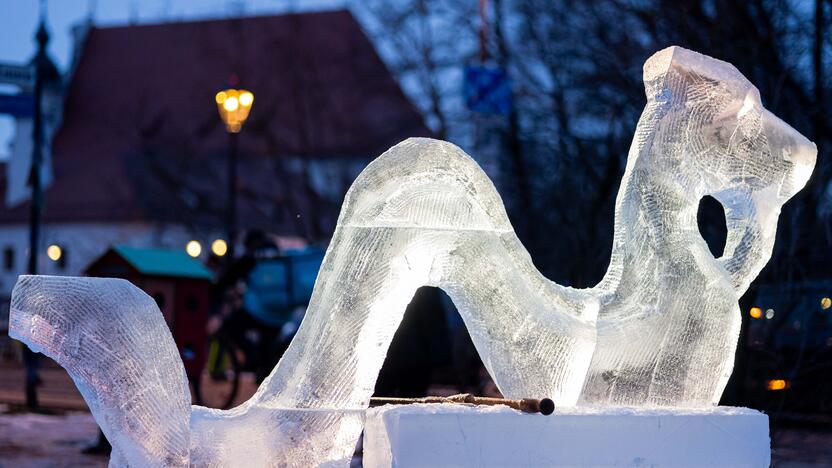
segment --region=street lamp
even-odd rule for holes
[[[35,73],[33,103],[34,112],[33,119],[31,168],[30,166],[31,195],[29,221],[30,225],[29,236],[29,256],[27,268],[28,273],[33,275],[38,273],[38,255],[40,248],[41,217],[43,204],[43,191],[41,175],[41,168],[43,160],[44,129],[43,122],[43,92],[50,66],[54,68],[46,52],[49,36],[46,26],[46,2],[42,0],[40,4],[40,22],[35,38],[38,45],[37,52],[32,61]],[[27,409],[38,409],[37,386],[39,381],[38,370],[40,366],[38,355],[27,346],[23,350],[23,360],[26,371],[25,388],[25,394]]]
[[[239,133],[248,116],[254,100],[254,96],[252,92],[242,89],[227,89],[217,93],[215,98],[220,116],[225,124],[228,132],[233,134]]]
[[[237,136],[249,115],[254,99],[253,93],[243,89],[227,89],[218,92],[215,97],[216,102],[220,116],[226,127],[229,137],[228,168],[228,186],[226,218],[226,227],[228,249],[227,253],[228,263],[234,260],[234,249],[236,234],[236,192],[237,164]]]

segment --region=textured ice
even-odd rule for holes
[[[614,241],[609,269],[602,283],[591,291],[601,302],[597,326],[597,343],[581,397],[582,402],[601,404],[698,406],[717,403],[732,370],[741,319],[737,301],[771,256],[781,206],[806,184],[815,164],[816,146],[761,106],[759,91],[729,63],[673,46],[654,54],[644,65],[647,104],[637,126],[622,183],[616,200]],[[728,233],[723,256],[714,259],[697,228],[697,212],[700,200],[710,194],[724,206]]]
[[[363,426],[363,415],[392,337],[416,288],[426,285],[442,287],[455,302],[487,369],[507,398],[552,397],[558,405],[601,404],[706,406],[716,402],[731,370],[740,319],[737,300],[770,257],[780,206],[805,184],[814,166],[815,146],[762,107],[757,90],[730,65],[683,49],[669,48],[651,57],[643,70],[648,102],[636,131],[616,205],[613,254],[607,275],[596,288],[578,290],[554,284],[539,273],[513,231],[494,186],[471,158],[451,143],[428,139],[409,139],[388,150],[365,169],[348,192],[304,321],[285,355],[254,396],[240,407],[225,412],[191,405],[183,367],[160,312],[150,298],[129,283],[120,280],[22,275],[13,293],[10,334],[47,354],[69,370],[114,447],[112,466],[306,466],[347,463]],[[724,256],[715,260],[699,234],[695,218],[700,199],[710,193],[725,206],[729,234]]]
[[[154,300],[127,281],[119,279],[75,278],[48,276],[21,276],[14,288],[9,330],[11,336],[28,344],[33,350],[49,356],[66,369],[89,406],[97,422],[114,448],[111,464],[121,466],[120,460],[128,460],[132,466],[186,466],[189,458],[189,429],[190,399],[187,380],[182,362],[167,325]]]

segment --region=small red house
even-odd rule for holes
[[[143,249],[121,246],[117,246],[110,249],[88,266],[85,271],[86,276],[123,278],[129,281],[154,298],[169,326],[182,358],[188,377],[194,378],[199,376],[205,364],[207,348],[206,331],[209,307],[209,292],[212,276],[211,272],[200,262],[181,251],[154,249]]]

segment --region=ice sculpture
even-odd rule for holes
[[[10,334],[52,357],[69,370],[115,449],[111,465],[300,466],[347,463],[361,431],[363,416],[388,347],[414,291],[423,284],[443,287],[458,307],[486,367],[507,398],[551,397],[561,406],[578,402],[675,405],[707,405],[716,402],[731,368],[740,317],[736,300],[769,258],[780,206],[806,183],[814,164],[815,146],[762,108],[757,91],[731,65],[679,48],[669,48],[647,60],[644,76],[649,101],[637,129],[617,203],[613,255],[608,273],[597,287],[578,291],[549,281],[538,272],[512,229],[495,188],[473,160],[453,144],[429,139],[410,139],[391,148],[367,167],[350,189],[314,289],[312,300],[298,334],[276,368],[247,403],[226,412],[190,405],[182,363],[173,357],[176,348],[154,303],[130,283],[110,279],[22,276],[12,294]],[[726,205],[729,233],[725,256],[714,260],[697,230],[696,216],[699,200],[710,193]]]

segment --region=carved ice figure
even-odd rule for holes
[[[452,143],[413,138],[394,146],[367,167],[348,192],[304,321],[281,361],[248,402],[227,412],[191,406],[182,364],[175,356],[176,348],[155,303],[128,282],[109,279],[22,276],[12,295],[10,334],[52,357],[69,370],[115,449],[111,465],[156,466],[304,466],[347,463],[361,431],[363,416],[388,347],[416,288],[428,284],[444,288],[457,306],[486,367],[506,397],[551,397],[560,405],[574,405],[582,393],[584,403],[703,405],[715,403],[730,372],[740,317],[736,301],[770,256],[780,206],[806,183],[814,164],[815,146],[761,107],[757,91],[730,65],[683,49],[669,48],[654,55],[644,66],[648,103],[637,129],[617,201],[613,253],[608,273],[598,287],[582,290],[562,287],[541,276],[511,228],[496,190],[474,161]],[[711,193],[726,206],[729,234],[724,257],[714,260],[697,230],[696,214],[700,198]]]
[[[227,412],[194,406],[190,416],[190,463],[200,466],[314,465],[330,460],[349,460],[363,424],[363,415],[392,338],[415,291],[424,284],[442,287],[456,303],[485,365],[504,394],[510,397],[549,396],[562,406],[576,403],[594,349],[597,300],[547,280],[538,272],[510,226],[502,202],[491,182],[471,158],[451,143],[427,139],[410,139],[390,149],[365,169],[348,192],[337,227],[318,276],[306,317],[280,363],[248,402]],[[180,406],[189,402],[187,387],[177,386],[181,393],[152,394],[160,376],[185,379],[181,362],[155,361],[144,343],[147,330],[123,326],[124,340],[105,341],[114,326],[107,321],[116,303],[121,311],[133,302],[118,300],[145,296],[128,282],[107,279],[22,276],[13,294],[11,335],[28,342],[40,336],[39,349],[69,369],[82,365],[93,375],[96,368],[125,384],[115,392],[101,391],[111,401],[139,401],[151,407],[161,398]],[[106,353],[87,362],[62,358],[64,329],[111,344]],[[120,443],[145,444],[145,451],[159,450],[155,441],[142,439],[130,426],[120,425],[111,439],[118,454],[126,454]],[[139,373],[110,362],[112,352],[146,359],[147,371]],[[138,417],[129,408],[110,405],[94,413],[97,419]],[[156,325],[153,349],[176,350],[170,334]],[[130,313],[149,317],[148,323],[164,324],[159,312],[147,297],[141,309]],[[92,308],[78,298],[94,298],[103,290],[107,300]],[[127,455],[130,464],[144,464],[148,459]],[[94,407],[100,395],[85,395]],[[170,414],[182,428],[182,413]],[[48,309],[40,305],[45,299],[52,304]]]
[[[717,403],[733,367],[741,317],[737,301],[771,256],[781,206],[806,184],[815,163],[816,146],[762,107],[758,90],[730,64],[678,47],[671,47],[654,54],[644,65],[644,80],[648,102],[638,124],[616,203],[614,244],[608,273],[592,293],[602,301],[597,324],[597,345],[582,394],[582,402],[602,404],[697,406]],[[697,229],[697,211],[701,198],[710,194],[725,206],[728,234],[723,256],[715,260]]]

